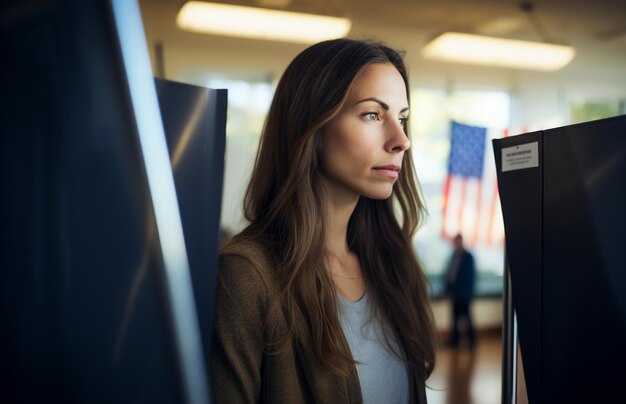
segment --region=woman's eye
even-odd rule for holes
[[[375,121],[379,120],[379,116],[378,113],[374,112],[369,112],[364,114],[365,119],[371,121]]]
[[[408,118],[406,117],[400,117],[399,119],[399,123],[404,126],[407,124],[408,120]]]

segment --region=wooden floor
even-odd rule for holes
[[[437,353],[437,362],[435,370],[427,382],[427,395],[429,404],[501,404],[501,380],[502,352],[501,339],[499,333],[488,333],[480,336],[478,343],[473,351],[463,346],[455,348],[442,347]]]

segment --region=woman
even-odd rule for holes
[[[381,44],[339,38],[313,45],[296,57],[287,68],[278,85],[265,126],[252,177],[245,198],[245,213],[250,225],[222,250],[211,364],[211,380],[216,403],[267,402],[299,403],[426,402],[425,381],[434,368],[434,327],[426,290],[426,279],[410,242],[423,213],[410,153],[407,129],[409,87],[405,65],[397,52]]]

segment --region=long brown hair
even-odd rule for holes
[[[345,375],[346,366],[355,362],[342,342],[335,287],[324,266],[325,217],[318,173],[323,129],[339,112],[355,79],[371,63],[392,63],[404,79],[408,99],[409,93],[407,71],[399,53],[380,43],[343,39],[320,42],[306,49],[293,60],[284,73],[277,87],[262,135],[254,169],[244,200],[245,216],[251,223],[235,240],[251,240],[261,245],[276,264],[275,273],[280,293],[271,307],[270,316],[280,310],[286,319],[287,329],[275,338],[279,346],[294,340],[311,347],[321,366]],[[406,152],[398,180],[394,186],[392,199],[376,200],[361,197],[349,222],[348,231],[348,246],[359,257],[370,298],[374,303],[375,311],[399,343],[402,352],[393,352],[417,370],[420,377],[427,378],[434,368],[434,324],[427,294],[427,281],[412,245],[412,238],[423,216],[424,206],[419,196],[411,154]],[[395,213],[399,207],[400,219]]]

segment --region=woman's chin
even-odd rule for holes
[[[373,190],[362,195],[370,199],[377,200],[385,200],[391,197],[391,196],[393,192],[393,187],[389,187],[389,189],[379,189]]]

